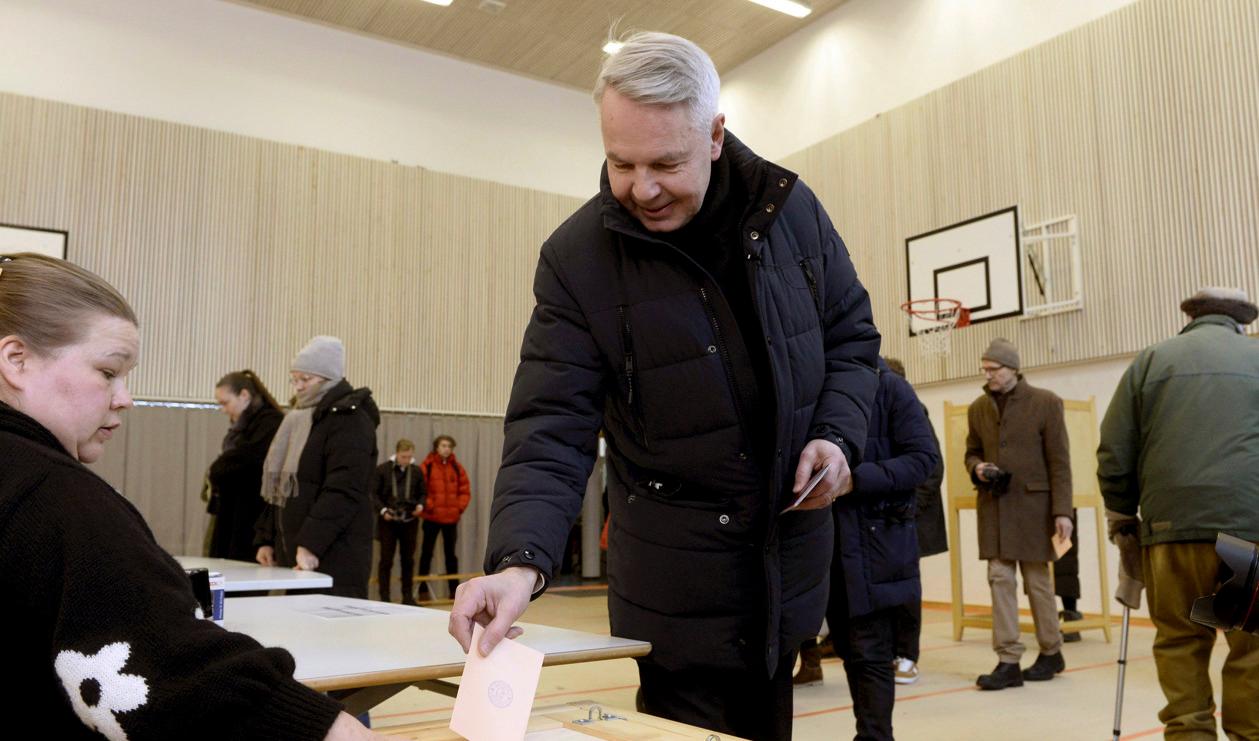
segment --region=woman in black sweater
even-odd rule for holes
[[[209,552],[210,557],[249,561],[255,560],[254,527],[265,505],[260,493],[264,459],[283,417],[283,412],[266,387],[252,370],[243,370],[227,374],[216,384],[215,400],[231,421],[231,426],[223,442],[221,454],[209,468],[207,475],[211,490],[211,510],[216,516]]]
[[[282,649],[265,649],[248,636],[225,631],[198,616],[199,606],[182,568],[160,548],[136,508],[83,464],[97,460],[122,423],[121,413],[132,405],[125,379],[138,360],[139,340],[136,317],[121,295],[96,275],[63,261],[27,253],[0,258],[0,522],[0,594],[4,595],[0,634],[10,637],[5,670],[23,685],[15,694],[24,715],[39,719],[40,734],[52,738],[154,739],[208,737],[227,739],[376,739],[333,701],[293,680],[293,658]]]

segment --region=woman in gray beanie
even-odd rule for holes
[[[355,389],[344,379],[345,353],[341,339],[317,335],[301,350],[291,364],[290,377],[295,393],[295,403],[276,433],[263,466],[262,496],[268,505],[256,526],[257,561],[264,565],[291,566],[301,570],[316,570],[333,577],[332,595],[366,598],[371,561],[374,511],[367,486],[378,458],[375,431],[381,417],[368,388]]]

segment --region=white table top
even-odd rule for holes
[[[448,633],[448,613],[440,610],[325,595],[297,595],[293,596],[237,598],[225,606],[225,628],[251,636],[264,645],[289,649],[296,661],[295,678],[321,691],[461,676],[465,659],[462,649]],[[520,622],[525,631],[518,641],[545,653],[544,665],[550,665],[646,655],[650,649],[650,643]],[[331,617],[339,613],[361,613],[355,616]]]
[[[298,571],[285,567],[267,567],[254,563],[224,559],[177,555],[175,559],[184,569],[205,568],[213,572],[221,572],[225,579],[225,592],[315,589],[324,589],[333,586],[333,577],[318,572]]]

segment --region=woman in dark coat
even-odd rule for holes
[[[264,502],[260,495],[263,461],[284,415],[279,406],[260,379],[250,369],[227,374],[216,384],[215,400],[231,422],[231,426],[224,439],[221,453],[208,470],[207,477],[211,491],[211,512],[216,518],[209,551],[210,557],[253,561],[257,550],[253,545],[255,525],[264,508]]]
[[[871,415],[864,458],[853,471],[853,490],[833,505],[836,533],[827,618],[837,655],[843,658],[857,723],[857,739],[892,739],[892,713],[895,697],[893,665],[897,616],[903,605],[921,600],[918,560],[918,539],[915,523],[915,490],[940,462],[938,446],[920,401],[907,381],[889,370],[880,358],[879,385]]]
[[[368,388],[354,389],[344,378],[344,345],[335,337],[317,336],[308,343],[293,361],[290,374],[296,395],[295,407],[286,416],[274,438],[264,464],[262,495],[269,505],[260,517],[255,540],[257,561],[264,565],[281,565],[325,573],[333,578],[332,595],[367,599],[375,510],[369,488],[377,457],[375,430],[381,417]]]
[[[99,460],[133,403],[126,383],[141,351],[135,313],[118,292],[94,274],[64,261],[28,253],[0,257],[0,532],[0,593],[5,597],[0,632],[9,637],[4,659],[12,701],[39,724],[39,736],[64,740],[203,738],[242,739],[361,740],[376,738],[331,699],[295,681],[292,655],[204,620],[186,573],[159,545],[137,509],[86,465]]]

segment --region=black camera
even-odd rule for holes
[[[397,500],[388,510],[393,520],[399,522],[409,522],[415,519],[414,511],[419,502],[411,500]]]
[[[978,487],[986,491],[995,497],[1000,496],[1008,492],[1012,476],[1011,472],[993,466],[988,474],[987,481],[979,479],[977,473],[973,476]]]
[[[1192,606],[1190,617],[1193,622],[1227,631],[1240,630],[1259,636],[1259,546],[1221,532],[1217,537],[1216,552],[1223,563],[1221,567],[1221,586],[1214,594],[1196,599]]]

